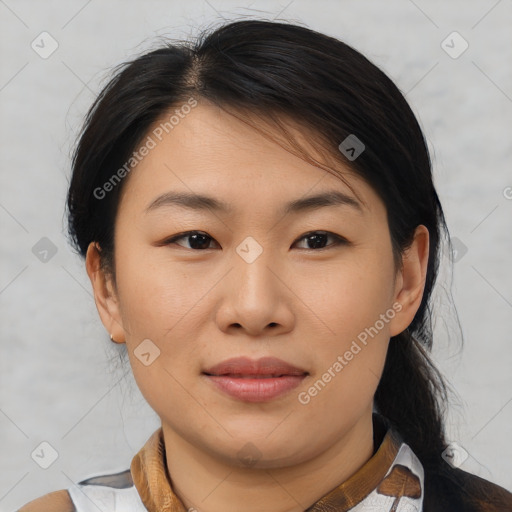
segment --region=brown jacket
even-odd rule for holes
[[[380,495],[391,496],[392,510],[400,510],[399,503],[402,498],[413,496],[415,491],[417,497],[423,496],[423,512],[512,512],[512,494],[503,488],[462,470],[453,468],[446,462],[436,473],[425,473],[421,488],[415,475],[402,466],[392,466],[402,445],[401,437],[387,426],[378,416],[374,414],[374,437],[376,449],[374,455],[351,477],[308,508],[306,512],[345,512],[368,498],[373,491],[379,490]],[[166,465],[163,433],[160,427],[148,440],[144,446],[134,457],[129,470],[111,475],[104,475],[81,482],[77,485],[95,485],[114,490],[134,488],[144,507],[150,512],[187,512],[186,508],[171,487]],[[80,507],[76,508],[67,489],[59,490],[40,497],[21,507],[18,512],[80,512]],[[390,512],[390,506],[384,506],[381,512]],[[403,469],[403,471],[390,471],[391,467]],[[377,511],[374,505],[369,505],[368,510]],[[405,510],[413,510],[415,505],[409,505]]]

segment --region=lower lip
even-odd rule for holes
[[[247,402],[264,402],[272,400],[284,394],[297,387],[306,376],[305,374],[296,376],[289,375],[280,377],[258,378],[240,378],[229,376],[217,376],[205,375],[218,389],[235,398]]]

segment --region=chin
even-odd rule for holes
[[[214,448],[217,453],[217,456],[224,459],[226,463],[239,467],[258,469],[270,469],[291,466],[298,464],[314,456],[314,449],[310,443],[303,444],[299,441],[295,439],[292,431],[286,437],[281,434],[278,438],[264,437],[268,434],[252,437],[246,432],[238,436],[234,434],[232,438],[226,439],[223,445],[216,443]],[[291,444],[290,440],[296,441]]]

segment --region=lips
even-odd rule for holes
[[[299,385],[308,374],[308,372],[276,358],[267,357],[252,361],[249,357],[227,359],[203,372],[209,382],[213,384],[216,389],[238,400],[246,402],[264,402],[272,400],[287,393]]]
[[[308,374],[305,370],[294,366],[282,360],[272,357],[266,357],[255,360],[245,357],[227,359],[203,372],[208,375],[215,376],[231,376],[237,378],[265,378],[286,376],[287,375],[298,376]]]

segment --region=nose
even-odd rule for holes
[[[251,240],[245,244],[241,244],[233,258],[233,266],[222,282],[220,305],[217,311],[217,322],[220,329],[233,332],[242,331],[251,336],[273,336],[287,332],[293,329],[295,318],[292,301],[294,296],[288,284],[290,277],[269,250],[259,250]]]

